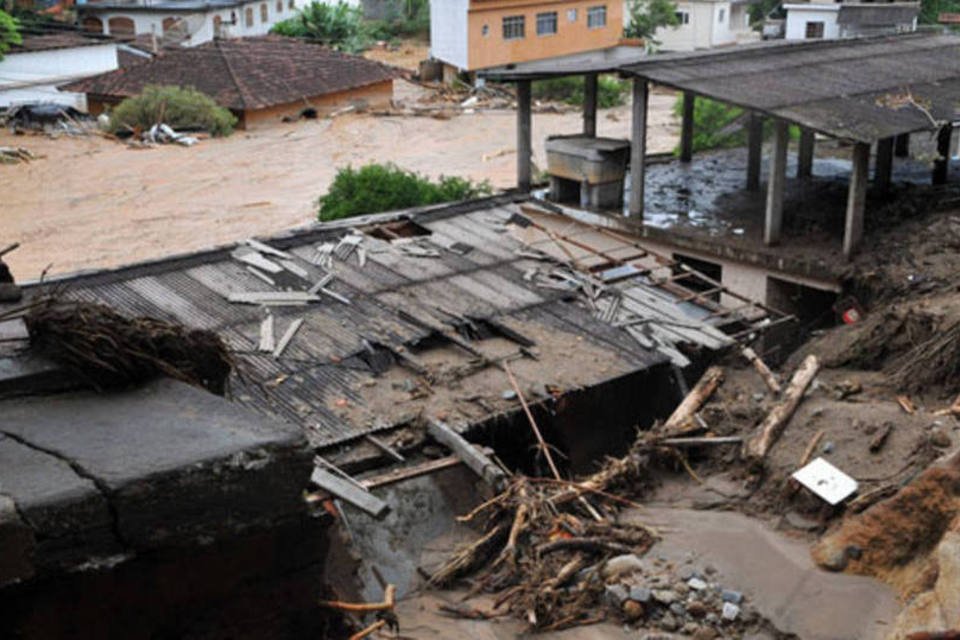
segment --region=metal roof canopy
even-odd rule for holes
[[[833,137],[867,143],[901,134],[938,128],[939,122],[960,120],[960,36],[920,33],[915,34],[836,40],[765,43],[720,51],[655,56],[620,67],[620,72],[780,118]]]

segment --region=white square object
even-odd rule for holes
[[[792,477],[831,505],[836,505],[858,490],[858,482],[822,458],[818,457],[807,465],[795,472]]]

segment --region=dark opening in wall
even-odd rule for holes
[[[794,348],[807,339],[812,331],[831,327],[837,324],[837,314],[833,308],[838,296],[835,292],[802,285],[768,275],[766,289],[766,301],[771,307],[795,316],[798,322],[784,325],[784,329],[779,331],[775,329],[765,336],[764,344],[777,349],[772,355],[774,361],[787,356]]]
[[[702,274],[714,282],[693,275],[682,280],[682,287],[698,293],[704,293],[703,298],[719,302],[721,293],[716,283],[722,282],[722,265],[681,254],[673,253],[674,260]],[[685,272],[678,263],[672,270],[674,275],[679,275]]]
[[[384,240],[389,241],[402,238],[407,238],[424,236],[428,236],[433,233],[427,228],[412,220],[406,219],[374,225],[362,229],[362,231],[373,237]]]

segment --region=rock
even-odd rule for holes
[[[829,454],[833,452],[835,448],[835,444],[831,441],[827,441],[822,445],[821,452],[824,454]]]
[[[517,395],[515,391],[511,390],[506,390],[501,393],[502,399],[507,400],[511,400],[516,399]]]
[[[698,619],[703,618],[707,613],[707,607],[702,602],[694,601],[687,604],[686,609],[687,614]]]
[[[678,595],[675,591],[667,589],[656,589],[651,592],[653,599],[658,602],[666,606],[668,606],[678,599]]]
[[[679,572],[679,576],[682,580],[686,581],[696,576],[696,572],[694,568],[690,566],[684,566]]]
[[[732,621],[736,620],[740,612],[740,607],[730,602],[725,602],[722,610],[721,615],[724,620]]]
[[[700,626],[697,631],[692,634],[691,633],[693,640],[714,640],[716,637],[716,632],[712,629],[708,627],[704,626]]]
[[[703,580],[697,577],[693,577],[687,581],[687,585],[692,589],[696,591],[701,591],[707,588],[707,583]]]
[[[806,517],[794,511],[789,511],[785,516],[786,521],[791,527],[806,531],[812,531],[820,528],[821,524],[815,520]]]
[[[683,582],[678,582],[680,583],[675,584],[673,588],[677,592],[679,596],[686,596],[690,592],[690,588],[687,584]]]
[[[657,625],[662,629],[666,631],[675,631],[679,626],[674,616],[670,612],[666,612]]]
[[[686,609],[684,605],[680,602],[673,602],[669,607],[670,612],[677,616],[681,618],[686,615]]]
[[[724,602],[729,602],[738,605],[742,602],[743,598],[743,593],[733,590],[724,589],[721,594],[721,597]]]
[[[952,446],[952,442],[950,436],[944,431],[937,426],[930,431],[929,438],[931,444],[936,447],[941,448],[948,448]]]
[[[607,585],[605,588],[604,597],[607,603],[611,606],[619,609],[628,598],[629,594],[628,590],[623,585],[617,584],[612,585]]]
[[[719,617],[716,613],[712,612],[708,612],[704,617],[704,621],[709,624],[717,624],[719,621]]]
[[[645,605],[651,601],[651,591],[646,588],[638,586],[632,586],[629,591],[629,599]]]
[[[606,562],[601,571],[603,578],[608,581],[623,575],[640,571],[643,569],[643,563],[641,559],[634,554],[624,554],[610,559]]]
[[[717,569],[712,565],[709,565],[709,564],[705,566],[704,571],[707,575],[711,576],[716,574],[717,573]]]
[[[697,623],[689,622],[682,626],[681,632],[687,635],[692,635],[698,631],[699,631],[700,627]]]
[[[630,622],[638,620],[645,614],[645,608],[643,604],[634,600],[626,600],[622,606],[622,611],[625,619]]]
[[[842,546],[832,538],[825,538],[820,541],[819,546],[814,549],[813,556],[815,561],[823,568],[832,571],[843,571],[847,566],[849,559],[847,552],[847,548]]]

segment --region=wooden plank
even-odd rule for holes
[[[427,424],[427,433],[438,442],[452,450],[458,457],[480,477],[497,489],[507,482],[506,474],[490,458],[440,420],[430,419]]]
[[[287,347],[290,342],[305,320],[301,318],[293,321],[290,325],[287,330],[281,338],[273,353],[273,358],[279,358]]]
[[[384,502],[369,492],[366,488],[353,483],[319,467],[315,467],[309,480],[331,494],[378,518],[383,517],[389,510],[389,506]]]
[[[275,338],[275,322],[273,314],[269,314],[262,322],[260,326],[260,337],[258,350],[263,352],[272,353],[276,347]]]
[[[271,291],[245,292],[228,293],[227,299],[232,303],[251,304],[277,304],[318,302],[322,299],[317,295],[311,294],[307,292],[287,291],[283,292]]]
[[[385,486],[436,472],[463,464],[462,460],[457,456],[453,455],[433,460],[410,467],[402,467],[374,477],[361,480],[361,484],[368,490]]]

